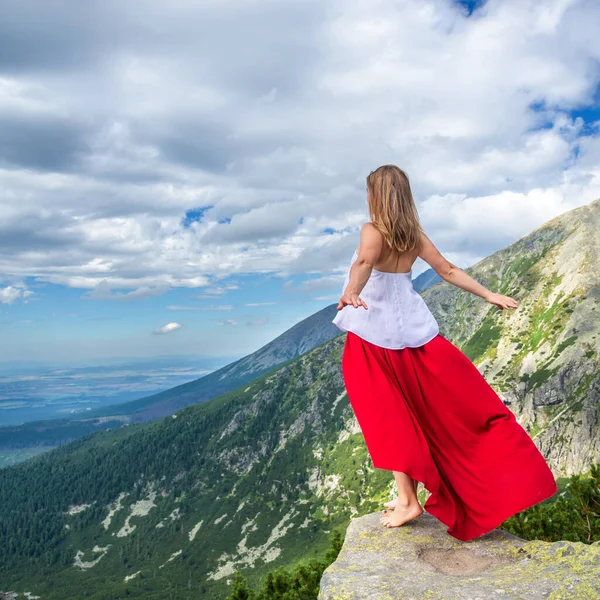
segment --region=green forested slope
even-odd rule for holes
[[[328,532],[334,525],[347,522],[355,507],[373,511],[378,494],[389,484],[389,476],[370,467],[362,440],[349,422],[349,406],[345,397],[339,366],[343,337],[339,337],[242,389],[149,424],[94,434],[0,473],[0,527],[1,579],[7,588],[33,592],[45,599],[118,597],[127,588],[133,597],[163,598],[166,589],[180,588],[179,597],[220,597],[234,568],[254,567],[252,574],[257,575],[277,564],[290,564],[307,555],[318,555],[328,544]],[[106,529],[103,524],[111,505],[122,492],[127,493]],[[72,566],[79,550],[84,563],[103,555],[96,565],[84,570]],[[148,515],[129,518],[134,530],[127,534],[126,520],[135,502],[138,510]],[[68,515],[69,506],[87,506],[76,514]],[[123,578],[138,571],[142,573],[126,583]]]

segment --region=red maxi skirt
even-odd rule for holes
[[[467,541],[490,532],[511,516],[554,495],[557,491],[556,481],[548,465],[530,437],[470,360],[455,346],[440,334],[420,347],[389,349],[371,343],[348,331],[342,357],[342,371],[349,400],[363,434],[374,468],[403,472],[421,483],[430,493],[423,508],[448,527],[447,533],[458,540]]]

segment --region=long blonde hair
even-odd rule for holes
[[[395,165],[382,165],[367,176],[368,201],[370,217],[373,224],[381,233],[389,246],[400,253],[413,250],[419,246],[422,229],[412,194],[408,177],[405,172]]]

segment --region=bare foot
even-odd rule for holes
[[[417,502],[405,507],[396,506],[393,512],[384,511],[380,521],[383,525],[389,528],[403,525],[405,523],[420,516],[424,511],[420,504]]]

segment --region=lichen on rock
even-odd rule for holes
[[[498,528],[470,542],[462,542],[448,535],[446,526],[425,511],[419,518],[398,527],[386,529],[379,521],[380,513],[372,513],[351,520],[343,546],[335,562],[326,569],[321,579],[319,600],[378,600],[411,599],[469,600],[495,598],[529,600],[544,598],[551,600],[594,600],[600,597],[600,545],[563,541],[557,542],[527,541]]]

